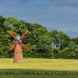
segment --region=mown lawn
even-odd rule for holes
[[[47,59],[33,58],[27,58],[22,61],[23,62],[18,63],[14,63],[13,64],[12,59],[6,59],[8,58],[4,59],[5,58],[1,59],[0,60],[0,78],[78,78],[78,60],[72,60],[74,59],[70,60],[58,59]]]

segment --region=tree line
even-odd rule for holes
[[[12,39],[7,32],[8,31],[18,32],[16,31],[19,30],[21,32],[27,32],[27,31],[31,33],[24,39],[24,41],[25,45],[29,47],[32,47],[32,50],[31,51],[27,51],[25,49],[23,53],[24,57],[31,57],[36,58],[34,57],[41,58],[60,58],[73,59],[77,59],[78,57],[78,37],[74,38],[72,38],[62,31],[52,30],[53,31],[48,31],[47,28],[42,25],[35,23],[34,24],[27,22],[23,20],[18,19],[15,17],[6,17],[0,16],[0,58],[6,58],[6,57],[10,58],[11,57],[10,53],[11,54],[10,48],[9,46],[11,45]]]

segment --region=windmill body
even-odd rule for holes
[[[22,51],[23,53],[22,46],[22,39],[21,41],[20,36],[16,36],[16,39],[14,43],[15,44],[14,53],[14,62],[18,62],[22,60],[23,58],[23,56]]]

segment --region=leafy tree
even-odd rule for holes
[[[56,31],[52,31],[51,33],[52,39],[54,45],[52,45],[56,47],[54,48],[58,48],[62,49],[66,47],[67,47],[70,42],[70,37],[65,34],[66,33],[59,31],[61,32]]]
[[[31,29],[32,29],[30,38],[29,39],[30,41],[28,42],[31,42],[33,50],[34,53],[35,51],[35,54],[41,57],[48,57],[49,55],[49,50],[51,47],[51,37],[47,29],[41,25],[37,24],[33,24]]]
[[[30,57],[39,57],[54,58],[77,58],[78,56],[78,38],[71,38],[65,33],[64,32],[55,30],[56,31],[48,31],[47,28],[42,25],[38,24],[34,24],[26,22],[27,21],[20,20],[15,17],[4,17],[0,16],[0,57],[10,57],[9,48],[9,46],[12,40],[13,40],[9,35],[7,32],[8,31],[13,31],[18,32],[18,30],[21,32],[25,32],[27,31],[31,33],[26,37],[24,38],[24,42],[27,46],[31,47],[32,45],[32,51],[27,51],[29,52],[25,51],[24,53],[24,56],[27,57],[27,56]]]

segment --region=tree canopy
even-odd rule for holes
[[[18,33],[18,29],[21,32],[27,32],[27,31],[31,33],[24,39],[24,43],[30,47],[32,47],[32,50],[30,51],[24,51],[23,53],[25,58],[26,57],[35,57],[50,58],[78,58],[77,56],[78,54],[78,48],[77,50],[78,44],[78,38],[70,38],[67,34],[62,31],[52,30],[54,31],[48,31],[47,28],[42,25],[35,23],[34,24],[27,22],[23,20],[18,19],[15,17],[4,17],[0,16],[0,57],[10,57],[10,55],[9,46],[12,40],[13,39],[9,36],[8,31],[13,31],[17,33]]]

